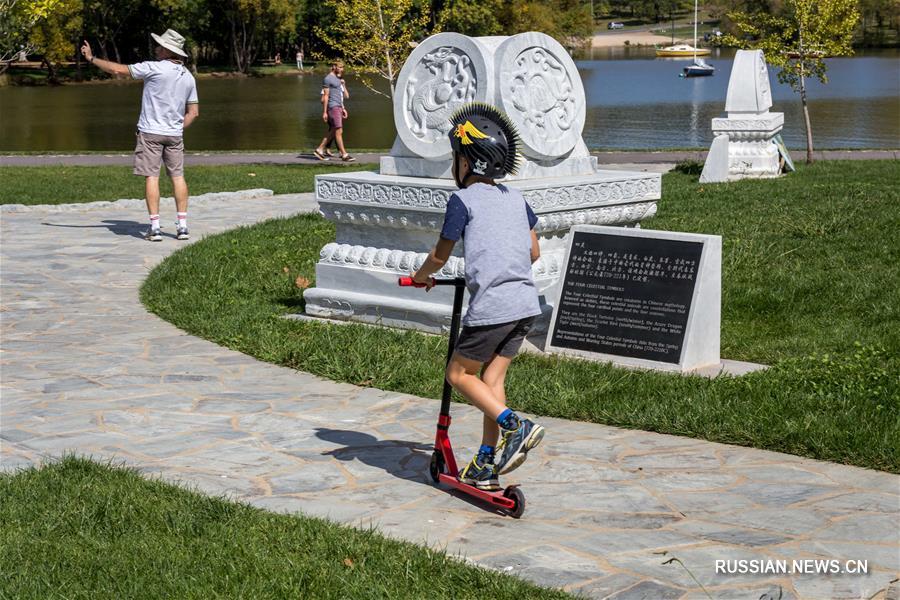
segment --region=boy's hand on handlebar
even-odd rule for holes
[[[411,275],[413,281],[417,284],[424,285],[426,292],[430,290],[434,285],[434,279],[429,275],[423,275],[417,271]]]

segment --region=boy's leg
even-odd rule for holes
[[[506,408],[505,377],[508,368],[512,360],[495,354],[490,361],[484,364],[481,373],[481,379],[491,390],[496,400]],[[483,432],[482,445],[496,447],[499,440],[500,430],[496,418],[491,418],[485,413],[483,423]]]
[[[463,482],[484,490],[493,491],[500,489],[496,468],[494,464],[494,450],[498,437],[497,417],[506,407],[493,396],[491,388],[478,376],[483,362],[467,358],[455,353],[447,367],[447,381],[471,403],[484,413],[484,434],[481,447],[476,455],[460,473],[458,478]]]
[[[472,404],[478,408],[488,417],[495,419],[505,410],[505,403],[500,401],[495,397],[493,389],[478,376],[483,363],[479,361],[463,357],[458,353],[454,353],[447,367],[447,381]]]
[[[534,448],[542,441],[545,431],[543,427],[528,419],[522,419],[508,408],[498,417],[498,423],[502,429],[502,438],[497,448],[498,457],[495,463],[500,474],[505,474],[519,467],[525,461],[528,452]],[[483,376],[495,391],[496,397],[506,404],[505,385],[505,377],[508,368],[533,324],[534,318],[521,320],[509,333],[497,347],[498,355],[486,366]]]

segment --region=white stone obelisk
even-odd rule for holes
[[[728,117],[712,119],[713,140],[700,178],[701,182],[720,182],[751,178],[777,177],[780,173],[779,149],[773,140],[781,131],[784,121],[783,113],[768,112],[772,105],[771,89],[765,58],[761,50],[738,50],[735,57],[729,82],[725,109]]]

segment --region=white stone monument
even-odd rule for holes
[[[761,50],[738,50],[735,57],[729,82],[725,109],[728,117],[712,119],[713,140],[699,182],[722,182],[750,178],[762,178],[777,177],[780,173],[780,158],[779,149],[773,141],[782,129],[784,121],[783,113],[768,112],[772,105],[771,91],[765,58]]]
[[[448,328],[453,289],[441,286],[428,292],[397,286],[397,277],[411,273],[421,265],[441,229],[446,202],[457,188],[450,174],[449,118],[457,108],[470,101],[484,101],[505,110],[522,136],[522,166],[516,176],[506,179],[521,191],[540,219],[536,227],[543,256],[532,268],[541,297],[551,299],[563,266],[565,233],[574,224],[633,225],[654,214],[661,190],[660,174],[600,170],[581,137],[586,113],[584,90],[577,69],[565,49],[548,35],[531,32],[508,37],[472,38],[454,33],[441,33],[424,40],[410,55],[399,74],[394,101],[394,120],[398,134],[389,156],[382,158],[379,173],[361,172],[316,176],[316,195],[322,215],[336,223],[336,240],[322,248],[316,270],[316,287],[305,290],[306,314],[318,317],[361,321],[438,332]],[[461,243],[456,246],[454,255],[436,277],[451,277],[464,275]]]

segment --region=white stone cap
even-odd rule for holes
[[[735,56],[728,86],[725,109],[729,114],[736,113],[752,113],[759,114],[767,112],[772,106],[771,89],[764,55],[761,50],[738,50]]]

